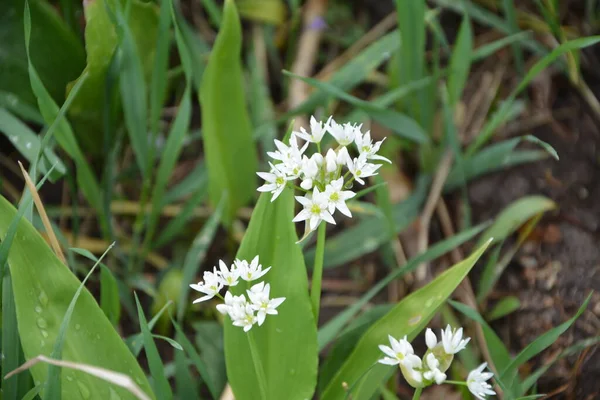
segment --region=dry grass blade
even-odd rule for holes
[[[51,245],[58,258],[66,265],[66,260],[61,248],[58,240],[53,230],[49,219],[35,185],[27,172],[19,160],[18,163],[25,180],[26,184],[29,189],[47,234]]]
[[[60,360],[56,360],[43,355],[39,355],[26,362],[18,368],[8,373],[4,379],[8,379],[14,375],[24,371],[41,362],[65,368],[78,370],[101,379],[105,381],[121,387],[127,390],[139,399],[142,400],[150,400],[149,396],[141,390],[139,386],[135,383],[133,379],[127,375],[90,365]]]

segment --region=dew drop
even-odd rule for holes
[[[80,330],[81,329],[81,325],[80,324],[76,324],[75,327],[76,330]]]
[[[79,381],[77,381],[77,384],[79,388],[79,390],[83,398],[86,399],[90,398],[90,391],[87,386],[83,383]]]
[[[279,328],[276,328],[276,332],[279,333],[283,333],[283,330]]]
[[[12,135],[11,140],[13,143],[17,143],[19,138],[17,136],[13,136]]]
[[[135,380],[139,385],[143,385],[143,381],[138,377],[136,377]]]
[[[426,308],[430,307],[434,302],[434,299],[432,298],[430,298],[426,301],[425,306]]]
[[[291,375],[295,375],[296,374],[296,370],[294,369],[290,369],[290,373]]]
[[[43,329],[48,327],[47,321],[43,318],[38,318],[36,322],[38,327]]]
[[[38,313],[38,314],[42,312],[42,308],[40,306],[36,306],[35,308],[35,312]]]
[[[100,335],[98,334],[96,334],[96,339],[100,339]]]
[[[72,382],[74,378],[70,375],[67,375],[66,379],[71,382]]]
[[[31,149],[32,145],[32,144],[31,142],[27,142],[26,144],[26,148],[29,149]]]
[[[421,314],[411,318],[408,322],[409,325],[416,325],[422,318]]]
[[[40,345],[42,347],[44,347],[46,343],[44,340],[41,340]]]
[[[44,291],[40,291],[40,293],[38,297],[38,299],[42,307],[46,307],[48,304],[48,297]]]
[[[45,338],[47,338],[49,335],[47,331],[42,329],[41,332],[42,336]]]

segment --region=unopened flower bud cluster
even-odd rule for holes
[[[219,293],[225,286],[234,287],[241,281],[252,282],[259,279],[267,273],[271,268],[262,269],[262,265],[259,264],[259,259],[257,255],[250,263],[245,260],[236,259],[230,267],[220,260],[218,270],[215,266],[213,271],[205,271],[201,282],[189,285],[193,289],[205,295],[192,302],[197,303],[211,299],[216,296],[223,299],[225,303],[215,306],[219,312],[230,317],[233,325],[241,327],[247,333],[256,323],[260,326],[264,323],[267,314],[272,315],[278,314],[277,307],[283,303],[286,297],[270,298],[270,284],[262,282],[253,285],[246,291],[248,298],[244,294],[234,295],[228,290],[223,298]]]
[[[390,346],[384,345],[379,345],[380,350],[387,356],[379,360],[379,363],[390,365],[399,365],[401,372],[408,383],[415,388],[423,388],[435,383],[439,385],[445,382],[447,377],[445,373],[451,365],[455,354],[464,349],[470,340],[470,338],[463,339],[463,328],[455,330],[448,325],[445,330],[441,330],[441,339],[439,343],[434,332],[428,328],[425,335],[426,342],[428,349],[422,359],[414,354],[414,349],[405,336],[398,340],[389,335]],[[490,372],[483,372],[488,364],[484,363],[469,373],[466,384],[473,395],[478,399],[483,400],[488,395],[496,395],[491,386],[487,381],[494,375]]]
[[[347,216],[353,217],[345,202],[357,194],[351,190],[354,180],[364,186],[364,178],[376,175],[382,164],[371,163],[376,160],[390,162],[388,159],[377,154],[383,141],[373,143],[370,132],[361,132],[362,126],[349,123],[339,124],[330,117],[326,122],[318,121],[311,116],[309,133],[302,127],[299,132],[292,132],[288,145],[278,140],[274,140],[278,151],[266,153],[272,158],[269,172],[259,172],[258,174],[266,183],[257,189],[262,192],[272,192],[272,202],[281,194],[285,187],[294,187],[296,180],[300,181],[298,189],[306,193],[302,196],[296,196],[297,201],[304,207],[293,220],[295,222],[306,221],[306,232],[315,230],[323,220],[335,225],[334,214],[336,210]],[[337,147],[328,149],[325,155],[321,154],[321,142],[327,132],[337,141]],[[309,156],[305,154],[311,144],[318,150]],[[298,138],[306,141],[301,147],[298,143]],[[352,154],[357,155],[353,159]]]

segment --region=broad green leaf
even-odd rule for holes
[[[420,143],[425,142],[429,140],[426,134],[417,122],[411,118],[403,114],[388,108],[380,107],[370,102],[359,99],[345,92],[332,84],[315,79],[306,77],[302,77],[284,70],[284,74],[299,79],[320,90],[326,93],[341,99],[362,110],[376,121],[385,126],[401,137]]]
[[[57,337],[60,324],[75,293],[81,283],[66,266],[59,261],[41,236],[27,220],[21,220],[8,257],[14,292],[19,332],[25,357],[29,359],[41,354],[49,356]],[[147,394],[152,395],[150,386],[143,371],[88,290],[84,288],[74,309],[70,324],[67,329],[63,352],[63,359],[76,362],[89,364],[126,374],[136,380]],[[134,399],[128,391],[119,387],[111,387],[101,380],[79,372],[65,372],[61,375],[62,399],[78,399],[86,395],[90,399],[109,399],[111,388],[123,399]],[[0,238],[4,238],[11,223],[17,212],[4,198],[0,198]],[[35,381],[45,382],[47,377],[47,366],[38,363],[30,369]]]
[[[487,315],[487,320],[491,321],[502,318],[516,311],[520,308],[521,304],[519,299],[515,296],[508,296],[501,299],[490,311]]]
[[[521,198],[507,206],[496,218],[493,224],[482,235],[478,244],[481,245],[486,240],[493,237],[493,243],[498,243],[502,241],[517,230],[521,226],[529,220],[538,214],[543,213],[556,208],[556,203],[546,197],[534,195]]]
[[[2,358],[1,362],[3,375],[17,368],[24,362],[19,335],[17,327],[17,318],[11,277],[9,273],[5,273],[1,283],[2,287]],[[17,400],[21,397],[19,391],[23,381],[27,380],[28,376],[17,375],[11,379],[5,380],[2,384],[2,396],[3,400]]]
[[[70,110],[69,117],[72,122],[76,135],[87,151],[97,153],[102,149],[103,119],[105,104],[110,104],[114,110],[121,109],[121,102],[119,96],[113,96],[109,99],[105,98],[106,94],[107,76],[113,54],[119,43],[117,32],[109,14],[109,8],[115,15],[117,0],[95,0],[84,3],[85,27],[85,38],[87,57],[87,62],[83,73],[87,73],[88,77]],[[128,20],[128,26],[140,58],[143,71],[141,77],[145,82],[149,82],[152,71],[156,49],[158,24],[158,15],[155,4],[135,0],[128,2],[130,9],[130,16]]]
[[[351,319],[374,297],[392,281],[400,278],[405,274],[412,271],[420,264],[435,259],[466,242],[485,229],[485,225],[479,225],[467,230],[465,230],[451,237],[433,245],[425,252],[411,259],[403,266],[394,270],[365,293],[360,299],[330,320],[319,329],[318,335],[319,349],[321,350],[336,337],[336,336]]]
[[[196,332],[195,339],[195,343],[201,354],[201,358],[205,365],[210,365],[210,369],[207,370],[209,378],[212,382],[218,393],[222,391],[227,382],[226,364],[224,350],[223,325],[216,321],[200,321],[192,324]]]
[[[237,0],[236,4],[239,10],[240,15],[244,18],[254,20],[260,22],[264,22],[279,25],[285,21],[286,13],[286,7],[283,0]]]
[[[175,365],[175,387],[176,397],[180,399],[200,399],[199,388],[199,384],[195,380],[190,371],[188,364],[188,358],[185,353],[179,351],[174,353]],[[179,341],[181,337],[179,332],[175,337]]]
[[[163,363],[159,354],[142,308],[136,293],[134,293],[143,340],[146,358],[147,358],[156,393],[159,399],[169,400],[173,397],[169,383],[165,375]]]
[[[101,270],[100,287],[100,302],[102,310],[114,326],[117,327],[120,319],[121,310],[120,299],[118,289],[117,281],[108,267],[102,266]]]
[[[590,293],[582,305],[573,317],[560,325],[551,329],[537,338],[518,354],[507,367],[502,370],[499,378],[504,381],[506,385],[511,386],[518,375],[518,368],[520,367],[526,362],[553,344],[577,319],[585,311],[593,293]]]
[[[30,1],[31,16],[34,22],[31,33],[31,44],[32,62],[39,74],[41,80],[55,102],[62,103],[65,98],[65,88],[68,82],[76,78],[81,72],[85,65],[85,55],[83,47],[76,36],[71,32],[52,5],[43,0]],[[0,5],[0,91],[11,93],[17,101],[32,105],[36,105],[36,99],[29,84],[28,65],[23,30],[24,0],[1,0]]]
[[[381,357],[381,353],[377,346],[388,341],[388,334],[398,338],[407,335],[410,341],[426,326],[437,310],[453,292],[460,283],[467,275],[489,244],[487,242],[467,258],[446,271],[426,286],[404,298],[387,314],[377,322],[366,332],[344,364],[338,371],[327,387],[322,396],[323,400],[344,398],[343,382],[356,385],[352,395],[356,398],[370,398],[381,384],[393,367],[381,365],[376,365],[358,381],[364,371]]]
[[[252,330],[267,380],[267,399],[302,399],[311,398],[315,389],[317,377],[317,334],[308,292],[306,269],[300,248],[297,244],[296,228],[292,220],[294,213],[294,198],[290,189],[285,189],[275,202],[270,202],[271,195],[267,193],[261,195],[252,215],[249,226],[237,254],[237,258],[250,260],[258,255],[263,266],[272,266],[271,270],[264,276],[264,281],[271,284],[271,297],[286,297],[285,301],[278,309],[279,315],[269,315],[262,326],[255,326]],[[226,316],[225,327],[225,350],[228,378],[237,400],[260,399],[256,374],[250,352],[247,334],[241,328],[232,326],[230,319]],[[234,287],[234,294],[240,294],[247,285],[243,282]]]
[[[209,193],[212,204],[216,205],[224,194],[227,193],[227,206],[224,215],[226,226],[232,221],[239,207],[250,201],[255,195],[257,179],[256,174],[258,165],[256,149],[252,139],[252,130],[246,106],[244,90],[244,80],[240,58],[242,39],[241,25],[233,0],[225,0],[224,18],[207,66],[204,72],[200,95],[203,126],[204,150],[209,177]]]
[[[448,100],[450,105],[453,106],[457,104],[461,97],[470,71],[473,40],[470,20],[466,13],[459,29],[454,50],[450,62],[450,70],[448,76]]]

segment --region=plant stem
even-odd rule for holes
[[[261,395],[261,399],[267,399],[267,389],[265,373],[263,367],[254,338],[252,331],[248,331],[247,334],[252,359],[256,373],[258,381],[259,390]]]
[[[318,326],[320,306],[321,291],[323,268],[325,244],[326,232],[326,225],[324,221],[321,221],[318,230],[317,243],[316,247],[315,260],[312,277],[311,292],[311,300],[315,322]]]
[[[416,388],[413,396],[413,400],[418,400],[420,399],[421,391],[422,393],[422,388]]]
[[[450,380],[446,380],[442,383],[447,384],[452,384],[456,385],[467,386],[467,383],[463,381],[456,381]]]

